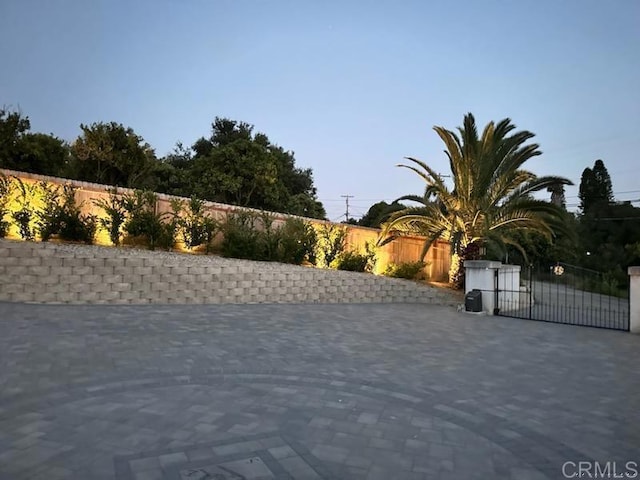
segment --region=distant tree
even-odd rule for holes
[[[17,170],[53,176],[60,176],[63,172],[69,160],[69,146],[62,140],[53,135],[48,135],[40,133],[27,133],[21,139],[19,145],[19,155],[16,160],[15,170]]]
[[[151,174],[155,182],[154,190],[161,193],[189,197],[193,196],[193,187],[190,174],[190,169],[192,165],[192,161],[193,153],[191,148],[186,148],[179,141],[172,152],[160,159],[154,166]]]
[[[584,214],[580,215],[579,229],[582,258],[580,264],[594,270],[613,273],[623,281],[627,281],[626,273],[627,267],[633,265],[636,258],[634,246],[640,238],[640,208],[634,207],[630,202],[616,203],[599,202],[595,204]]]
[[[587,168],[583,171],[579,188],[580,207],[583,213],[587,213],[593,207],[598,204],[605,203],[603,204],[612,203],[614,199],[611,179],[605,166],[603,160],[596,160],[593,169]]]
[[[546,237],[541,233],[530,231],[522,231],[514,232],[514,238],[519,248],[509,244],[502,255],[495,257],[507,263],[525,265],[532,264],[539,268],[546,269],[551,265],[560,262],[575,264],[580,260],[581,248],[578,233],[578,220],[574,214],[567,211],[564,218],[565,228],[559,231],[552,238]]]
[[[17,111],[9,111],[5,109],[0,109],[0,168],[15,170],[48,175],[60,175],[68,159],[68,148],[64,141],[54,136],[40,133],[30,133],[30,119]]]
[[[547,188],[547,191],[551,193],[550,202],[566,210],[566,206],[565,189],[563,184],[557,184],[559,185],[554,185]]]
[[[358,223],[361,226],[373,228],[380,228],[381,224],[388,219],[391,214],[398,211],[402,210],[407,207],[397,201],[390,203],[383,201],[374,204],[370,207],[366,214],[362,217]]]
[[[30,130],[30,123],[29,118],[24,116],[19,111],[10,111],[5,108],[0,108],[0,167],[5,168],[13,168],[14,163],[19,152],[19,146],[21,138]]]
[[[155,166],[156,162],[154,151],[146,142],[131,129],[115,122],[108,123],[94,123],[90,125],[81,125],[82,133],[71,147],[72,158],[67,172],[72,178],[110,185],[144,189],[151,189],[155,187],[154,180],[150,174]]]
[[[317,201],[311,170],[296,168],[293,154],[270,142],[267,136],[261,133],[253,134],[253,125],[224,118],[216,118],[212,125],[212,133],[210,137],[197,140],[192,147],[194,154],[191,160],[187,162],[194,194],[203,199],[323,219],[326,215],[321,203]]]
[[[595,161],[593,171],[597,184],[599,187],[599,195],[609,203],[613,202],[614,198],[611,178],[602,160],[599,159]]]
[[[323,205],[318,200],[311,169],[297,168],[293,153],[271,143],[266,135],[253,132],[253,125],[224,118],[215,118],[210,138],[200,138],[190,148],[178,143],[173,152],[158,160],[149,144],[131,129],[115,122],[81,125],[82,134],[69,146],[55,136],[29,132],[30,120],[19,112],[0,109],[0,167],[104,184],[158,192],[187,197],[197,196],[202,199],[314,218],[324,219],[326,215]]]

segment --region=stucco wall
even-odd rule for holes
[[[59,185],[70,184],[77,188],[76,195],[76,201],[82,205],[83,212],[103,216],[102,210],[94,206],[93,202],[97,199],[108,199],[109,195],[107,191],[110,187],[103,185],[8,170],[0,169],[6,176],[14,176],[29,184],[42,181]],[[407,236],[396,240],[386,245],[378,250],[377,271],[382,272],[389,263],[399,263],[415,261],[419,259],[424,244],[425,238],[418,236]],[[426,272],[431,279],[440,280],[447,278],[450,263],[449,246],[446,242],[437,241],[432,246],[425,259],[427,263]],[[347,250],[363,250],[365,242],[373,243],[377,241],[380,231],[376,229],[347,225],[341,225],[348,229],[347,242]],[[205,205],[209,214],[215,218],[222,219],[230,212],[242,210],[238,207],[206,201]],[[157,206],[158,212],[170,212],[170,201],[175,198],[182,198],[159,193]],[[96,244],[101,245],[110,245],[107,232],[99,229],[96,238]],[[14,224],[10,229],[8,238],[18,239],[18,229]],[[275,213],[277,224],[282,222],[290,215]],[[314,219],[305,219],[314,224],[323,224],[330,223]],[[130,189],[118,188],[120,194],[133,193]],[[40,206],[36,200],[36,207]]]
[[[325,270],[272,263],[226,259],[218,257],[106,247],[0,240],[0,301],[51,303],[110,303],[114,304],[177,303],[335,303],[412,302],[442,304],[454,304],[447,292],[414,282],[359,273]]]

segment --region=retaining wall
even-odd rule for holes
[[[154,252],[134,249],[5,240],[0,240],[0,301],[16,302],[97,304],[194,303],[357,303],[404,302],[442,304],[454,304],[449,292],[414,282],[360,273],[335,271],[264,262],[258,262],[166,252]]]

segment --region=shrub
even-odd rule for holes
[[[274,217],[267,213],[256,214],[248,212],[237,212],[228,215],[226,220],[222,226],[224,236],[221,247],[223,256],[227,257],[266,261],[274,261],[295,264],[300,264],[304,261],[312,261],[316,242],[315,231],[312,226],[300,219],[287,219],[283,226],[278,228],[274,227]]]
[[[76,188],[70,185],[63,186],[61,192],[60,187],[41,182],[39,186],[43,203],[42,208],[36,212],[38,233],[43,241],[47,241],[56,234],[60,239],[70,241],[81,241],[88,244],[93,243],[97,225],[97,220],[95,216],[81,214],[80,206],[76,204],[75,196]]]
[[[372,272],[375,266],[376,258],[375,260],[376,254],[374,248],[369,243],[365,243],[365,253],[349,252],[345,252],[338,258],[337,265],[337,269],[341,270],[361,272]]]
[[[305,261],[315,265],[315,251],[317,240],[315,229],[307,222],[301,219],[289,218],[279,230],[278,261],[285,263],[296,264],[301,264]]]
[[[98,199],[93,202],[97,207],[102,208],[107,217],[99,219],[100,226],[109,233],[109,237],[112,244],[116,246],[120,245],[123,225],[126,219],[126,211],[123,202],[117,194],[117,188],[112,189],[106,189],[109,193],[109,197],[108,201],[104,199]]]
[[[225,221],[222,226],[222,230],[224,235],[221,247],[221,254],[226,257],[246,259],[261,260],[264,255],[259,240],[259,232],[256,227],[257,215],[247,212],[237,212],[228,214]]]
[[[367,266],[368,260],[366,255],[355,252],[348,251],[343,253],[339,258],[337,262],[337,269],[340,270],[360,272],[365,272]]]
[[[413,280],[418,278],[420,273],[421,273],[426,265],[426,263],[421,261],[417,261],[415,262],[408,262],[397,264],[390,263],[384,273],[384,275],[391,277],[409,279]]]
[[[5,216],[9,213],[8,206],[11,194],[12,194],[14,185],[11,179],[0,172],[0,238],[4,238],[7,234],[10,225],[9,222],[4,220]]]
[[[318,228],[318,239],[316,251],[319,266],[326,268],[331,268],[335,267],[337,258],[345,251],[347,231],[344,227],[337,226],[332,224],[325,224]]]
[[[34,210],[34,205],[35,195],[37,184],[26,184],[21,179],[14,177],[18,186],[18,195],[16,199],[18,207],[16,211],[12,212],[11,216],[18,226],[20,237],[24,240],[31,241],[35,239]]]
[[[177,226],[175,218],[168,222],[162,222],[169,215],[165,214],[160,214],[156,212],[157,195],[152,192],[140,191],[136,190],[133,194],[123,196],[122,200],[122,204],[127,214],[127,219],[124,225],[124,230],[127,234],[126,241],[130,243],[137,244],[142,243],[152,250],[158,247],[169,250],[175,246],[175,238]]]
[[[92,244],[94,239],[97,228],[97,217],[93,215],[85,215],[81,213],[81,205],[76,204],[75,193],[77,189],[69,185],[64,185],[62,195],[62,204],[59,221],[59,230],[58,234],[61,239],[73,241],[81,241],[88,244]]]
[[[42,241],[48,241],[50,237],[58,233],[60,229],[60,213],[62,209],[60,203],[60,187],[46,182],[42,182],[37,185],[40,191],[43,204],[42,208],[34,214],[37,219],[36,224],[37,230]]]
[[[207,253],[218,229],[218,224],[216,220],[207,215],[204,209],[204,202],[194,197],[193,197],[186,203],[176,199],[172,200],[171,204],[177,227],[182,236],[185,246],[190,249],[205,244]]]

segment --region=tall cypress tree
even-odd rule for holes
[[[608,203],[612,203],[614,199],[611,179],[603,161],[599,159],[594,163],[593,171],[598,189],[598,199],[606,201]]]
[[[611,179],[605,166],[603,161],[599,159],[595,163],[593,169],[587,168],[583,171],[579,188],[580,207],[583,213],[588,213],[596,204],[607,204],[612,203],[614,199]]]

